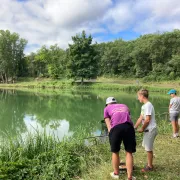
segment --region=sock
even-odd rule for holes
[[[173,135],[173,137],[177,137],[175,132]]]
[[[176,137],[179,136],[178,132],[177,134],[176,132]]]
[[[119,175],[119,173],[115,173],[114,171],[114,175]]]

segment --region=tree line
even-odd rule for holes
[[[83,79],[95,78],[98,76],[124,77],[143,78],[147,81],[153,80],[153,81],[177,79],[180,75],[180,30],[175,30],[172,32],[156,33],[143,35],[136,39],[135,40],[127,41],[120,39],[110,42],[104,43],[92,43],[93,37],[90,35],[86,35],[85,31],[72,37],[73,43],[69,45],[66,50],[62,49],[56,44],[49,47],[43,45],[40,49],[25,56],[24,51],[25,47],[27,44],[27,40],[23,39],[16,33],[12,33],[9,31],[0,30],[0,73],[2,82],[8,82],[9,79],[13,80],[16,77],[48,77],[56,79],[68,78],[81,79],[83,82]]]

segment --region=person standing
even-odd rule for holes
[[[175,138],[179,137],[179,126],[178,121],[180,110],[180,97],[177,96],[177,91],[175,89],[171,89],[168,93],[171,97],[171,98],[169,106],[169,110],[170,120],[172,125],[173,133],[173,137]]]
[[[136,123],[134,127],[136,129],[138,128],[140,124],[142,124],[141,128],[137,130],[140,133],[144,133],[143,138],[142,146],[144,147],[146,152],[147,152],[147,164],[142,170],[142,172],[146,172],[154,170],[153,169],[153,146],[155,138],[157,134],[157,127],[155,117],[155,113],[154,108],[150,101],[148,99],[149,95],[148,90],[144,89],[140,90],[137,94],[138,95],[138,99],[141,103],[145,104],[141,107],[141,113],[139,118]]]
[[[124,104],[118,104],[115,98],[113,97],[108,97],[106,100],[106,106],[104,109],[104,119],[106,123],[108,129],[109,135],[109,140],[111,148],[112,156],[112,162],[113,170],[114,170],[110,175],[112,178],[117,179],[119,178],[119,170],[120,160],[119,155],[120,147],[122,142],[122,140],[124,145],[126,153],[126,163],[128,180],[135,180],[135,177],[132,176],[133,170],[133,157],[132,153],[136,152],[136,145],[135,132],[132,121],[131,121],[129,108]]]

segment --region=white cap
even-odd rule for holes
[[[108,97],[106,100],[106,105],[112,103],[116,103],[117,102],[115,98],[113,97]]]

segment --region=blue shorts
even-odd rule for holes
[[[170,115],[170,121],[178,121],[179,115],[178,111],[177,114],[175,111],[174,113],[170,113],[169,117]]]

